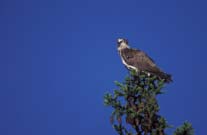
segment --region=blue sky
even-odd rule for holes
[[[159,96],[160,112],[168,121],[171,125],[178,126],[186,120],[191,121],[197,135],[201,135],[206,133],[207,113],[206,102],[207,104],[207,92],[206,77],[207,61],[206,63],[207,53],[206,39],[207,33],[207,17],[206,1],[180,0],[169,1],[163,0],[129,0],[50,0],[0,0],[0,135],[80,135],[84,134],[89,135],[116,135],[109,122],[109,116],[112,110],[103,106],[103,96],[107,91],[111,92],[115,87],[114,80],[122,81],[127,74],[126,70],[122,64],[116,49],[116,39],[119,37],[124,37],[129,39],[129,44],[134,48],[138,48],[148,53],[164,71],[172,74],[174,82],[166,86],[166,94]],[[172,133],[171,129],[168,133]]]

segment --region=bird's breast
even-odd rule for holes
[[[132,65],[129,65],[127,62],[127,60],[125,60],[123,55],[121,51],[119,51],[119,52],[122,62],[129,70],[132,69],[136,71],[138,71],[138,69]]]

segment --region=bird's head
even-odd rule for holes
[[[127,39],[122,38],[118,38],[117,41],[117,49],[120,50],[127,48],[129,48],[128,41]]]

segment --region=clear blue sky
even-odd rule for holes
[[[165,116],[169,123],[175,126],[181,125],[183,121],[188,120],[193,123],[195,129],[196,135],[203,135],[206,133],[207,113],[207,71],[206,73],[207,65],[207,14],[206,1],[198,0],[172,0],[170,1],[164,0],[75,0],[0,0],[0,135],[7,135],[116,135],[109,122],[109,116],[112,110],[103,106],[103,95],[108,91],[112,91],[115,87],[113,83],[114,80],[122,81],[127,72],[121,62],[116,49],[116,38],[121,37],[128,38],[131,46],[145,51],[151,56],[162,69],[173,75],[174,82],[166,86],[167,93],[159,97],[159,101],[161,109],[160,113]]]

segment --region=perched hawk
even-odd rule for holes
[[[157,67],[155,63],[147,54],[142,51],[137,49],[133,49],[129,47],[128,42],[126,39],[118,39],[117,41],[118,47],[118,51],[120,55],[122,62],[129,70],[135,70],[138,72],[144,72],[148,74],[149,76],[152,75],[156,75],[159,79],[163,79],[168,83],[172,81],[171,77],[172,76],[168,74],[163,72],[162,70]]]

